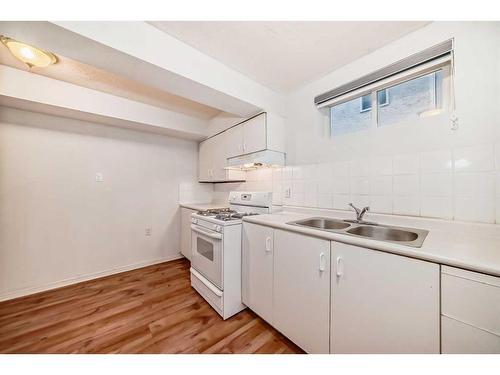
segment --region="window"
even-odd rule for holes
[[[432,116],[443,112],[445,108],[446,96],[445,83],[450,72],[449,63],[441,64],[433,68],[422,69],[385,80],[379,84],[366,87],[362,95],[343,101],[341,96],[330,108],[330,124],[332,136],[336,136],[391,125],[412,123],[422,118]],[[367,89],[372,91],[366,95]]]
[[[371,95],[367,95],[370,100],[364,103],[370,107],[363,110],[363,99],[365,96],[356,98],[331,107],[330,109],[331,131],[334,136],[365,130],[370,128],[372,123],[371,99]]]
[[[442,78],[443,74],[442,69],[401,83],[377,92],[379,99],[377,115],[378,117],[377,126],[383,126],[390,125],[414,120],[437,113],[442,109]],[[384,94],[387,98],[387,93],[390,93],[391,103],[382,105],[380,99]]]

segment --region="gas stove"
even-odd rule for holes
[[[234,210],[230,208],[223,208],[219,209],[212,209],[200,211],[197,212],[196,215],[204,217],[204,218],[208,217],[225,222],[229,221],[240,220],[246,216],[256,215],[259,213],[253,212],[243,212]]]

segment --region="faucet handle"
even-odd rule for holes
[[[358,209],[352,202],[348,204],[348,205],[354,209],[356,213],[359,213],[360,211],[359,207]]]

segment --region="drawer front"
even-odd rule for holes
[[[221,315],[223,315],[223,292],[219,290],[214,286],[209,284],[211,283],[195,270],[191,268],[191,286]]]
[[[500,335],[500,287],[497,278],[460,270],[455,271],[449,267],[443,267],[441,278],[442,300],[442,314],[446,316],[489,332],[495,335]]]
[[[442,354],[500,354],[500,336],[495,335],[486,331],[477,328],[447,317],[442,315]]]

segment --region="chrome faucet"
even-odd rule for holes
[[[357,208],[353,203],[349,203],[349,207],[350,206],[355,210],[356,214],[356,222],[363,222],[363,217],[368,210],[369,212],[369,207],[367,206],[362,209]]]

